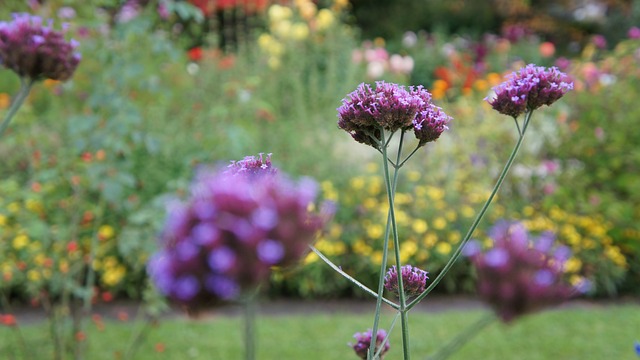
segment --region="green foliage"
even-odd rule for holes
[[[635,124],[640,114],[634,94],[640,86],[638,79],[637,58],[638,41],[627,41],[619,44],[612,53],[596,53],[585,52],[586,59],[575,63],[573,72],[578,76],[582,74],[591,74],[580,83],[581,89],[568,101],[573,110],[570,117],[559,128],[559,140],[549,145],[549,156],[558,158],[564,170],[558,180],[558,189],[547,201],[547,205],[561,203],[570,212],[587,214],[600,214],[612,223],[611,235],[615,244],[621,248],[629,263],[630,272],[622,289],[637,292],[640,273],[639,261],[640,247],[640,226],[637,221],[640,217],[640,182],[637,175],[640,170],[640,151],[636,145],[640,140],[640,132]]]

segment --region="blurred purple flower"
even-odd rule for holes
[[[355,344],[351,343],[347,344],[353,348],[357,356],[362,359],[367,359],[367,355],[369,350],[372,339],[372,331],[370,328],[367,332],[361,333],[357,333],[353,336],[357,341]],[[376,351],[382,344],[384,340],[387,336],[387,332],[382,329],[378,329],[376,337]],[[380,358],[378,359],[383,359],[383,355],[389,350],[390,344],[388,340],[384,344],[382,351],[380,351]]]
[[[427,272],[411,265],[405,265],[401,267],[401,273],[404,292],[407,297],[416,296],[422,293],[426,288],[426,283],[428,279]],[[388,271],[384,279],[384,285],[387,290],[397,296],[399,295],[398,273],[395,264]]]
[[[210,304],[235,299],[245,291],[251,290],[267,279],[273,266],[288,266],[298,261],[306,252],[309,244],[324,225],[326,216],[310,213],[308,207],[316,199],[317,187],[312,180],[306,179],[295,182],[281,174],[264,172],[262,177],[248,171],[231,172],[226,169],[213,170],[204,168],[197,175],[191,187],[191,193],[188,201],[170,204],[164,228],[160,236],[161,249],[149,260],[148,269],[150,277],[162,294],[192,310],[197,310]]]
[[[468,251],[469,257],[474,265],[478,276],[477,288],[479,296],[492,307],[504,322],[509,322],[520,316],[540,310],[563,302],[576,295],[588,291],[588,282],[583,282],[575,287],[566,283],[564,273],[564,265],[570,256],[570,250],[565,247],[553,247],[553,234],[544,233],[537,239],[531,239],[520,223],[509,223],[503,221],[496,225],[490,233],[494,241],[494,247],[485,251]]]
[[[530,112],[544,105],[550,105],[559,99],[569,91],[573,89],[573,82],[566,74],[560,71],[556,67],[546,68],[530,64],[515,73],[512,73],[508,80],[493,88],[495,95],[493,98],[487,97],[485,99],[494,109],[503,114],[516,118],[524,112]]]
[[[378,148],[382,135],[381,131],[385,130],[393,132],[399,130],[408,130],[413,128],[416,136],[420,141],[420,146],[437,139],[443,131],[447,129],[446,124],[452,119],[431,103],[431,94],[421,86],[406,89],[402,86],[396,84],[380,81],[375,83],[375,90],[368,84],[360,84],[356,90],[349,94],[342,100],[342,104],[338,109],[338,126],[349,133],[357,141]]]
[[[605,37],[603,35],[597,34],[591,38],[593,44],[599,49],[606,49],[607,45],[607,41]]]
[[[634,26],[629,29],[627,34],[630,39],[640,39],[640,28],[638,27]]]
[[[0,65],[12,70],[20,76],[33,80],[47,79],[66,81],[73,75],[81,59],[81,55],[76,51],[79,45],[75,40],[66,41],[64,37],[64,31],[57,31],[53,29],[51,20],[44,26],[42,18],[24,13],[14,14],[12,22],[0,22]]]

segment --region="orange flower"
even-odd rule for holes
[[[11,101],[10,96],[6,93],[0,93],[0,109],[7,109],[10,105]]]
[[[544,42],[540,44],[539,49],[540,55],[545,58],[548,58],[554,55],[555,51],[555,46],[553,43],[549,42]]]
[[[15,326],[17,325],[17,321],[14,315],[10,314],[3,314],[5,315],[0,314],[0,324],[7,326]]]

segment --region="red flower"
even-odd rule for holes
[[[0,324],[7,326],[15,326],[17,325],[17,321],[14,315],[10,314],[6,314],[4,315],[0,314]]]
[[[197,61],[201,60],[203,56],[203,52],[201,47],[194,47],[188,51],[188,58],[192,61]]]

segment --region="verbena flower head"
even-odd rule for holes
[[[426,288],[426,283],[428,279],[427,272],[411,265],[405,265],[401,267],[401,273],[403,284],[404,294],[409,297],[421,294]],[[390,292],[399,295],[398,275],[396,266],[394,264],[388,271],[384,279],[384,287]]]
[[[228,168],[227,172],[235,174],[242,174],[252,176],[260,176],[268,174],[275,174],[278,170],[272,166],[271,159],[271,153],[265,155],[261,153],[256,156],[247,156],[243,159],[238,161],[232,161]]]
[[[378,148],[384,130],[392,132],[399,130],[407,130],[414,128],[416,136],[420,141],[420,145],[436,140],[446,128],[450,118],[431,103],[431,94],[421,86],[406,89],[402,86],[396,84],[380,81],[375,83],[375,89],[368,84],[360,84],[356,90],[349,94],[342,100],[342,104],[338,109],[338,126],[349,133],[357,141]]]
[[[551,306],[559,304],[572,297],[587,290],[586,282],[576,287],[570,285],[565,281],[564,264],[570,256],[570,250],[564,246],[553,247],[554,238],[552,234],[546,232],[536,239],[532,239],[522,224],[503,221],[495,225],[490,231],[490,235],[494,241],[494,246],[483,253],[477,243],[470,242],[465,249],[465,254],[469,256],[476,269],[478,280],[477,288],[479,296],[492,307],[504,322],[509,322],[518,317]]]
[[[306,179],[296,182],[278,173],[267,176],[252,176],[220,170],[202,170],[196,177],[191,187],[191,194],[187,201],[170,204],[164,228],[160,236],[161,248],[148,263],[148,271],[153,282],[162,294],[192,310],[223,301],[235,300],[245,292],[253,289],[267,279],[273,266],[287,266],[296,262],[306,253],[308,246],[322,227],[325,219],[308,211],[309,205],[316,199],[317,187],[314,181]]]
[[[356,344],[350,343],[348,345],[353,348],[357,356],[363,359],[367,359],[367,355],[371,344],[372,338],[372,331],[370,328],[367,332],[354,334],[354,338],[356,339]],[[380,347],[387,336],[387,332],[381,328],[377,333],[376,340],[376,350]],[[382,359],[384,354],[389,351],[390,345],[388,339],[384,344],[381,352],[380,350],[380,359]]]
[[[24,13],[14,14],[12,22],[0,22],[0,65],[12,70],[20,76],[34,80],[48,79],[66,81],[73,75],[81,59],[81,55],[77,51],[78,43],[74,40],[66,41],[64,37],[64,31],[57,31],[53,29],[51,21],[44,25],[42,18]]]
[[[559,99],[569,91],[573,89],[573,83],[569,76],[559,70],[555,67],[547,68],[530,64],[516,72],[512,73],[507,80],[492,89],[495,94],[493,98],[485,98],[494,109],[501,113],[515,118],[525,112],[530,112],[544,105],[550,105]]]

